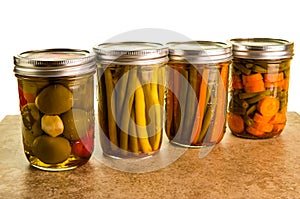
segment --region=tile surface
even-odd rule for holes
[[[234,137],[228,130],[223,140],[206,155],[206,149],[192,149],[186,150],[171,163],[165,163],[173,153],[167,153],[167,149],[162,151],[158,159],[151,162],[151,158],[145,161],[150,168],[154,166],[150,172],[140,173],[121,171],[116,168],[123,162],[113,161],[106,161],[97,147],[95,153],[87,164],[73,170],[61,172],[47,172],[31,168],[23,152],[20,128],[20,117],[15,115],[5,117],[0,124],[1,137],[0,142],[0,198],[300,198],[300,138],[299,134],[300,124],[300,117],[297,113],[289,112],[287,125],[284,131],[279,137],[265,140],[251,140]],[[131,168],[141,166],[134,162]],[[163,166],[158,169],[157,162]],[[146,167],[143,162],[141,167]],[[130,170],[130,164],[126,163]]]

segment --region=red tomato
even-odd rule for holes
[[[72,145],[72,151],[74,155],[81,157],[90,157],[94,149],[94,127],[91,127],[88,131],[85,137],[84,136],[81,140],[75,141]]]

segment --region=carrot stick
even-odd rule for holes
[[[209,73],[209,69],[207,69],[203,68],[202,77],[199,94],[199,103],[198,103],[196,115],[194,124],[192,132],[191,139],[192,144],[196,144],[198,140],[199,135],[202,128],[202,124],[204,115],[206,98],[207,92],[207,85]]]
[[[168,138],[171,138],[171,129],[173,118],[174,102],[173,97],[174,99],[174,89],[173,91],[174,85],[174,74],[173,70],[170,70],[169,73],[169,78],[168,85],[170,89],[168,90],[167,97],[167,101],[166,105],[167,113],[166,130],[166,131]]]
[[[174,86],[173,89],[174,93],[173,102],[174,106],[173,104],[174,116],[173,120],[174,126],[174,132],[169,132],[172,133],[174,136],[178,131],[180,123],[180,108],[178,99],[180,95],[180,86],[182,83],[180,77],[180,72],[179,72],[181,69],[174,70],[176,69],[172,68],[173,72],[174,83],[173,86]]]
[[[221,81],[220,79],[217,93],[218,91],[218,96],[216,114],[215,118],[216,117],[212,132],[211,141],[211,142],[216,143],[217,143],[220,137],[224,133],[223,130],[225,124],[226,112],[226,108],[227,90],[227,86],[228,68],[228,64],[227,64],[223,66],[222,66],[220,74]]]

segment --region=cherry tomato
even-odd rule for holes
[[[72,151],[74,155],[81,157],[90,157],[94,149],[94,127],[91,127],[86,134],[87,135],[80,140],[76,141],[72,144]]]

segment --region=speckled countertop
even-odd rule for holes
[[[21,134],[19,129],[20,121],[19,116],[5,116],[0,125],[1,138],[0,143],[0,198],[130,198],[300,198],[300,117],[297,113],[288,112],[288,123],[283,133],[279,137],[265,140],[248,140],[235,137],[227,132],[222,142],[213,148],[206,156],[198,149],[188,149],[175,161],[163,168],[144,173],[138,173],[126,172],[114,169],[99,157],[99,152],[95,152],[90,161],[85,165],[73,170],[61,172],[46,172],[30,167],[22,150]]]

